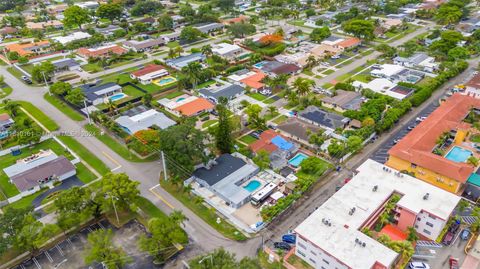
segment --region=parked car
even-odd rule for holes
[[[463,240],[467,240],[469,238],[470,234],[470,230],[467,228],[465,229],[464,229],[460,235],[461,239]]]
[[[394,139],[393,141],[393,145],[397,144],[400,140],[398,139]]]
[[[278,249],[286,250],[287,251],[291,250],[292,246],[290,244],[283,242],[274,242],[274,247]]]
[[[293,244],[297,243],[296,242],[296,235],[292,234],[286,234],[282,236],[282,241],[286,243]]]
[[[407,130],[412,130],[416,127],[413,125],[411,125],[407,127]]]
[[[428,264],[421,262],[410,262],[408,266],[411,269],[430,269],[430,266]]]
[[[420,122],[424,121],[427,117],[421,116],[423,117],[418,117],[416,118],[416,122]]]

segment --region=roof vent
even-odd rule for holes
[[[378,189],[378,185],[375,185],[372,190],[374,192],[376,192]]]
[[[350,209],[349,214],[349,215],[353,215],[356,209],[355,207],[354,207]]]
[[[427,193],[423,196],[423,200],[428,200],[429,196],[429,193]]]
[[[363,241],[361,245],[363,246],[361,247],[366,247],[366,243],[364,242]]]

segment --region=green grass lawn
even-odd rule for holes
[[[71,136],[59,136],[59,139],[72,150],[83,160],[100,174],[103,175],[109,172],[110,172],[110,170],[100,159],[96,157],[96,155],[91,152]]]
[[[212,125],[217,123],[219,121],[217,120],[209,120],[207,121],[202,124],[202,128],[206,128],[212,126]]]
[[[332,83],[326,83],[322,85],[322,88],[328,89],[334,86]]]
[[[160,183],[163,188],[173,196],[196,214],[201,218],[207,223],[214,228],[223,235],[228,238],[238,241],[243,241],[247,239],[247,237],[239,231],[232,225],[218,215],[215,210],[210,209],[201,203],[196,203],[192,195],[183,191],[183,189],[180,189],[176,186],[170,184],[170,181],[160,180]],[[217,217],[220,217],[221,221],[219,225],[217,222]]]
[[[248,93],[247,95],[255,99],[256,100],[261,101],[265,101],[263,100],[267,99],[267,96],[263,95],[259,93]]]
[[[475,135],[471,135],[469,139],[471,139],[469,140],[475,143],[480,143],[480,135],[478,134],[473,134]]]
[[[347,80],[353,75],[349,73],[345,73],[347,74],[344,74],[334,79],[338,82],[342,82]]]
[[[9,204],[4,207],[4,209],[7,208],[14,208],[18,209],[25,208],[31,206],[32,203],[34,199],[47,190],[49,190],[46,188],[42,190],[28,196],[24,197],[23,198],[19,200]]]
[[[128,82],[135,83],[135,81],[130,78],[129,74],[111,74],[113,75],[108,75],[102,78],[103,83],[112,82],[119,84],[127,83]],[[136,85],[149,93],[155,93],[165,88],[166,87],[161,87],[152,83],[147,85],[143,85],[139,83]],[[166,85],[169,87],[172,85]],[[135,91],[137,91],[138,92],[139,91],[135,89]]]
[[[167,218],[167,215],[156,206],[147,199],[141,196],[140,195],[137,199],[136,204],[139,208],[151,218]]]
[[[180,96],[184,94],[182,91],[174,91],[162,97],[163,98],[169,99],[173,99]]]
[[[4,98],[12,93],[13,89],[12,88],[7,86],[8,87],[1,88],[0,91],[0,99],[3,98]]]
[[[7,67],[7,71],[10,73],[23,83],[26,84],[21,78],[24,74],[20,71],[14,67],[10,66],[11,67]],[[35,86],[38,86],[39,84],[32,80],[33,84],[31,85]]]
[[[334,73],[335,71],[331,69],[327,69],[329,70],[324,70],[326,71],[322,72],[322,74],[327,75]]]
[[[76,163],[77,172],[77,176],[82,182],[86,184],[92,181],[97,178],[83,163],[78,163],[77,165]]]
[[[240,141],[248,145],[249,145],[258,140],[254,137],[250,135],[246,135],[238,139]]]
[[[314,76],[314,74],[311,70],[307,69],[305,69],[301,72],[304,74],[310,76]]]
[[[431,80],[434,78],[427,76],[425,77],[416,84],[419,86],[424,86],[430,84]]]
[[[352,79],[355,80],[366,83],[370,82],[372,79],[372,77],[368,74],[359,74],[354,76],[353,75]]]
[[[54,95],[50,95],[47,93],[45,93],[44,97],[48,102],[54,106],[59,110],[66,115],[71,119],[77,121],[81,121],[85,119],[82,115],[68,105],[64,103],[64,102]]]
[[[309,157],[311,158],[315,158],[319,160],[320,160],[319,165],[317,168],[315,173],[314,174],[304,173],[301,168],[299,172],[298,171],[296,175],[300,180],[300,178],[316,180],[322,175],[324,174],[326,170],[334,166],[331,164],[319,158],[315,157]]]
[[[214,80],[210,80],[208,81],[207,81],[196,86],[196,89],[200,89],[211,85],[216,83],[216,81]]]
[[[178,41],[173,41],[168,43],[165,45],[169,48],[175,48],[179,46],[180,45]]]
[[[281,124],[287,120],[288,118],[288,116],[284,115],[282,115],[278,117],[273,120],[273,122],[277,124]]]
[[[268,98],[262,101],[262,102],[266,104],[271,104],[275,102],[276,102],[276,100],[272,98]]]
[[[273,114],[272,114],[268,112],[267,112],[264,117],[266,121],[269,121],[274,118],[278,116],[279,114],[280,113],[276,112]]]
[[[29,102],[21,101],[14,101],[19,104],[36,119],[50,131],[54,131],[60,128],[59,127],[59,126],[39,109],[30,103]]]
[[[157,158],[156,154],[149,158],[143,159],[142,159],[138,157],[134,154],[129,151],[126,146],[120,143],[106,133],[102,135],[100,131],[96,126],[89,124],[88,124],[84,126],[85,129],[93,134],[98,139],[123,158],[129,161],[136,162],[141,162],[152,161],[152,160]]]

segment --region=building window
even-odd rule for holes
[[[314,260],[310,258],[309,259],[312,263],[316,264],[315,260]]]
[[[416,164],[412,163],[411,164],[411,168],[416,168],[418,166]]]
[[[298,243],[298,247],[299,246],[304,249],[306,249],[306,246],[300,243]]]
[[[426,234],[430,235],[431,233],[431,232],[425,229],[422,231]]]
[[[300,251],[298,250],[297,249],[298,254],[299,254],[304,257],[306,257],[306,255]]]
[[[434,225],[432,223],[426,222],[426,225],[430,227],[433,227]]]
[[[323,259],[322,260],[325,264],[329,264],[329,262],[327,260]]]
[[[314,251],[310,251],[312,255],[317,256],[317,255]]]

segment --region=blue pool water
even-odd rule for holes
[[[157,81],[157,84],[162,85],[174,82],[175,80],[175,78],[171,77],[166,77],[168,78],[164,78]]]
[[[264,61],[257,63],[252,66],[256,67],[254,68],[261,69],[266,62]]]
[[[243,187],[245,189],[250,192],[253,192],[261,186],[261,183],[259,181],[255,180],[251,180],[247,185]]]
[[[127,96],[123,93],[118,93],[116,94],[111,96],[108,98],[112,101],[116,101],[126,97]]]
[[[297,153],[293,158],[288,161],[289,164],[295,167],[296,167],[300,166],[301,162],[306,159],[308,158],[308,156],[302,153]]]
[[[472,154],[472,152],[466,149],[456,146],[455,146],[445,155],[445,159],[446,158],[453,161],[461,163],[461,162],[465,162]]]
[[[179,102],[185,100],[185,98],[183,97],[181,97],[177,99],[176,102]]]

